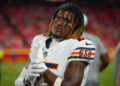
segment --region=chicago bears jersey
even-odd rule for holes
[[[68,63],[72,61],[83,61],[90,64],[94,59],[95,53],[95,47],[93,43],[89,40],[85,38],[78,38],[80,37],[73,39],[74,38],[64,40],[59,42],[52,38],[49,38],[45,36],[39,35],[40,36],[36,36],[33,40],[31,47],[30,58],[31,56],[35,58],[35,54],[33,53],[37,52],[37,50],[40,46],[39,43],[41,43],[44,48],[43,50],[44,54],[45,61],[46,65],[49,69],[52,72],[63,79],[64,79],[64,73],[66,69]],[[36,85],[37,86],[48,86],[46,82],[42,76],[41,76],[37,78],[35,83]],[[86,82],[87,74],[89,69],[89,65],[88,65],[85,70],[84,72],[84,76],[82,77],[84,77],[82,81],[82,85],[80,86],[84,86],[85,82]],[[36,51],[35,50],[36,47]]]

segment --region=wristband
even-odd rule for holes
[[[54,86],[61,86],[62,80],[60,77],[57,77],[54,83]]]

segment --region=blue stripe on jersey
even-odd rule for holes
[[[52,41],[52,38],[48,38],[45,42],[47,50],[49,48]]]
[[[84,49],[93,50],[95,50],[95,48],[89,48],[83,47],[79,47],[74,50]]]
[[[72,56],[67,59],[73,59],[71,58],[77,59],[75,58],[83,59],[94,60],[94,58],[83,57],[77,56]]]
[[[48,68],[50,68],[57,69],[58,67],[58,65],[56,64],[49,63],[45,63]]]

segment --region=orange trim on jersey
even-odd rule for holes
[[[57,63],[45,62],[46,66],[50,69],[54,69],[57,70],[58,68],[58,64]]]
[[[81,53],[79,52],[72,52],[72,55]]]
[[[95,53],[91,53],[91,55],[95,55]]]
[[[71,56],[72,55],[80,54],[80,52],[72,52]],[[91,55],[95,55],[95,53],[91,53]]]

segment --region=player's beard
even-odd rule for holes
[[[55,34],[53,34],[53,38],[57,40],[61,41],[65,39],[65,37],[59,36]]]

